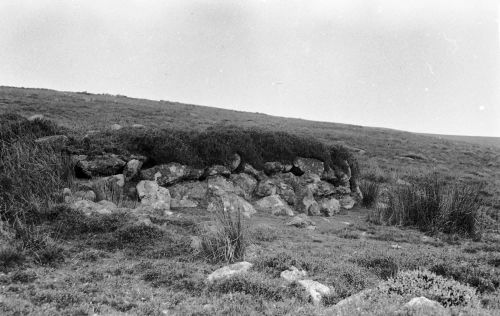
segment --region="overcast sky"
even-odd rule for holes
[[[158,1],[102,0],[0,0],[0,85],[50,88],[59,90],[119,94],[142,98],[159,99],[307,119],[393,128],[419,132],[471,135],[500,136],[500,7],[498,1],[376,0],[315,1],[305,0],[180,0]]]

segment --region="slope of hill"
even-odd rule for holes
[[[440,139],[445,139],[453,141],[465,142],[477,144],[485,146],[493,146],[500,147],[500,137],[495,137],[473,136],[451,135],[435,134],[422,134],[425,135],[433,137],[436,137]]]
[[[65,92],[43,89],[0,87],[0,112],[15,112],[26,116],[41,114],[83,134],[90,130],[100,130],[108,128],[115,123],[125,126],[140,124],[152,127],[168,127],[184,129],[204,129],[215,124],[222,124],[246,127],[259,127],[274,130],[281,130],[315,138],[328,144],[341,143],[357,152],[362,165],[378,168],[388,174],[399,174],[403,178],[406,174],[436,171],[447,177],[458,177],[485,184],[484,194],[496,208],[500,208],[500,147],[490,146],[488,141],[462,141],[470,138],[459,137],[452,140],[436,135],[425,135],[389,129],[325,122],[319,122],[272,116],[259,113],[252,113],[164,101],[155,101],[103,94],[96,95],[83,92]]]
[[[69,128],[65,130],[48,120],[26,120],[16,115],[4,115],[0,132],[0,315],[407,315],[498,315],[500,311],[500,233],[498,217],[500,177],[500,148],[387,129],[293,119],[168,102],[159,102],[116,96],[4,87],[0,90],[0,113],[16,112],[24,116],[40,114]],[[295,208],[300,215],[292,218],[257,206],[263,199],[257,187],[277,177],[294,179],[309,190],[314,187],[310,174],[278,173],[269,177],[245,168],[224,177],[207,177],[189,173],[189,180],[159,188],[156,171],[151,179],[135,158],[136,170],[114,170],[118,156],[108,155],[110,173],[97,173],[75,180],[75,164],[59,150],[82,153],[76,159],[94,158],[93,145],[99,158],[124,144],[111,142],[121,133],[138,137],[138,144],[152,135],[163,150],[160,156],[169,156],[181,142],[170,142],[178,129],[192,137],[191,130],[203,130],[214,125],[221,133],[224,124],[243,128],[227,128],[239,142],[244,127],[259,127],[258,133],[274,136],[280,131],[311,137],[326,143],[349,146],[361,164],[362,186],[375,183],[384,198],[395,192],[411,192],[422,175],[435,171],[444,179],[460,178],[473,185],[448,200],[449,195],[440,194],[437,214],[434,191],[414,191],[414,195],[402,195],[412,207],[394,207],[429,225],[424,227],[396,220],[384,226],[380,218],[380,205],[392,199],[375,199],[371,203],[345,203],[343,196],[329,200],[336,212],[320,214]],[[211,279],[223,265],[242,260],[249,271],[216,280]],[[287,134],[289,138],[278,138],[259,153],[288,152],[284,139],[301,144],[302,138]],[[238,211],[227,211],[223,199],[212,199],[209,181],[219,181],[221,194],[234,198],[228,202]],[[280,182],[292,197],[294,207],[315,196],[294,197],[300,190]],[[238,179],[247,179],[247,197],[232,193]],[[39,143],[40,136],[56,135],[55,140],[66,144],[61,147]],[[481,193],[491,207],[478,206],[475,185],[486,185]],[[219,133],[201,147],[210,148],[229,138]],[[126,128],[107,132],[114,125],[142,124],[153,129]],[[201,195],[199,203],[185,204],[186,192]],[[251,217],[239,216],[244,206],[255,211]],[[100,139],[117,146],[99,146]],[[228,157],[236,152],[232,150],[221,151]],[[242,154],[237,160],[240,167],[246,156]],[[415,300],[429,306],[411,306]],[[148,179],[148,194],[139,194],[147,188],[144,179]],[[246,137],[240,148],[250,147]],[[82,145],[81,152],[73,149],[74,144]],[[186,150],[186,157],[200,152]],[[439,208],[454,205],[445,213]],[[308,139],[304,143],[311,146],[315,141]],[[87,133],[97,129],[104,133]],[[162,132],[155,128],[170,128]]]

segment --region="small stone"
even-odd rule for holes
[[[122,126],[119,124],[114,124],[110,126],[110,129],[116,131],[122,129]]]
[[[96,199],[97,198],[95,192],[92,190],[81,190],[83,191],[78,191],[73,194],[74,198],[79,199],[87,200],[89,201],[93,201],[93,203]]]
[[[218,175],[226,177],[228,177],[232,174],[231,173],[230,169],[225,166],[219,165],[214,165],[206,169],[205,174],[206,177],[214,176]]]
[[[63,196],[68,196],[72,195],[72,193],[71,189],[67,188],[64,188],[63,191]]]
[[[289,282],[293,282],[301,279],[307,277],[307,272],[304,270],[300,270],[295,267],[296,266],[291,266],[289,270],[282,271],[280,275],[281,278]]]
[[[272,195],[263,198],[255,202],[255,206],[257,210],[275,215],[292,216],[294,215],[293,211],[288,205],[285,201],[283,201],[279,195]]]
[[[300,214],[296,216],[295,216],[289,221],[285,224],[288,226],[294,226],[300,228],[305,228],[309,226],[315,226],[315,223],[305,214]]]
[[[320,207],[314,197],[311,189],[306,187],[299,195],[298,202],[298,211],[309,215],[320,215]]]
[[[298,169],[302,173],[308,173],[315,174],[319,176],[323,175],[324,169],[324,163],[321,161],[316,159],[308,158],[297,157],[294,161],[293,163],[294,167]]]
[[[129,161],[128,161],[125,169],[124,172],[125,177],[127,181],[129,181],[137,177],[138,176],[143,163],[139,160],[137,159],[133,159]]]
[[[274,195],[276,194],[278,189],[274,182],[270,179],[264,179],[258,183],[256,188],[255,191],[255,195],[256,195],[260,197],[264,197]]]
[[[212,196],[208,205],[207,211],[212,212],[220,211],[218,206],[222,205],[224,211],[232,214],[236,214],[239,212],[245,217],[249,218],[257,212],[252,205],[244,199],[234,193],[221,191],[216,189],[212,191]]]
[[[243,172],[247,174],[251,175],[260,181],[261,180],[265,177],[265,174],[262,172],[257,171],[253,166],[247,163],[246,162],[243,166]]]
[[[350,196],[344,196],[340,201],[340,203],[343,209],[349,210],[353,208],[356,202],[355,199]]]
[[[332,291],[329,287],[320,283],[316,281],[310,280],[299,280],[298,283],[299,284],[304,287],[304,288],[309,295],[313,303],[313,304],[317,305],[320,303],[323,296],[329,295],[333,292]]]
[[[211,273],[207,278],[208,282],[212,282],[223,279],[231,277],[236,275],[243,274],[247,272],[252,268],[253,264],[249,262],[239,262],[221,268]]]
[[[45,119],[44,115],[40,114],[37,114],[33,115],[27,118],[28,121],[42,120]]]
[[[231,174],[230,179],[233,182],[235,190],[235,193],[243,197],[247,200],[251,199],[255,189],[257,185],[257,180],[249,174],[243,173],[236,174]]]
[[[426,297],[420,296],[422,297],[417,297],[413,298],[407,303],[403,307],[410,308],[429,308],[437,310],[444,310],[444,308],[439,302],[428,299]]]
[[[184,199],[172,199],[171,202],[171,208],[194,208],[198,207],[198,203],[194,201],[190,200],[186,198],[182,198]]]
[[[153,209],[151,210],[165,211],[169,212],[171,199],[170,194],[168,189],[161,187],[154,181],[143,180],[138,183],[136,187],[139,199],[141,200],[141,205]]]
[[[85,200],[79,200],[74,202],[71,206],[71,208],[82,212],[87,216],[93,215],[93,213],[105,215],[111,214],[113,211],[117,209],[117,206],[113,203],[109,201],[104,200],[97,203],[91,201]]]
[[[90,159],[86,156],[78,156],[74,159],[80,159],[76,161],[75,171],[77,172],[77,176],[80,175],[84,177],[90,178],[98,176],[108,176],[115,175],[121,173],[126,163],[116,155],[112,154],[106,154],[102,155],[95,156]]]
[[[241,158],[239,154],[235,153],[232,157],[230,161],[229,167],[231,172],[235,171],[240,165],[241,161]]]
[[[271,175],[282,172],[284,168],[283,164],[279,162],[266,162],[264,165],[264,172],[268,175],[270,176]]]
[[[144,169],[140,171],[141,178],[145,180],[156,181],[159,185],[163,186],[167,186],[172,185],[185,179],[190,175],[191,169],[190,167],[177,163],[173,162],[168,164],[158,165],[148,169]]]
[[[341,208],[340,203],[337,199],[333,198],[328,198],[321,200],[319,204],[321,213],[329,217],[339,213]]]

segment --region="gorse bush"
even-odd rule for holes
[[[222,262],[231,263],[243,259],[247,243],[246,229],[242,220],[241,212],[239,209],[233,213],[224,209],[223,202],[219,199],[214,199],[213,203],[217,203],[214,213],[214,226],[208,226],[204,228],[201,235],[200,254],[206,258],[209,262]]]
[[[457,281],[471,286],[481,293],[492,292],[500,288],[500,271],[497,269],[491,269],[490,267],[468,262],[455,262],[451,263],[447,262],[441,262],[431,266],[429,270],[441,276],[453,279]]]
[[[437,301],[446,307],[457,306],[468,306],[475,307],[479,306],[479,300],[475,290],[470,287],[453,280],[446,279],[431,272],[423,270],[416,270],[412,271],[405,271],[400,273],[394,278],[390,279],[379,286],[379,290],[388,294],[395,294],[410,297],[408,298],[423,296],[429,299]]]
[[[438,179],[436,175],[422,177],[416,184],[393,186],[389,192],[388,207],[374,210],[374,214],[370,214],[370,219],[376,223],[384,223],[390,225],[415,226],[424,231],[436,232],[455,233],[470,237],[476,237],[480,230],[479,220],[481,208],[480,192],[482,188],[458,182],[448,185]]]

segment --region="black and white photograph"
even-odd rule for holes
[[[500,316],[500,0],[0,0],[0,316],[76,316],[127,315],[164,316],[240,315],[295,316]]]

